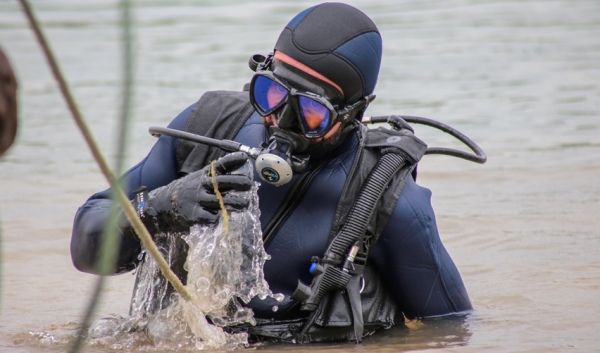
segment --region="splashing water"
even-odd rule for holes
[[[190,301],[185,301],[176,294],[161,275],[155,262],[145,254],[138,269],[136,284],[132,298],[129,318],[112,317],[99,320],[90,330],[90,340],[92,344],[119,348],[176,349],[195,349],[234,348],[247,344],[246,332],[228,333],[222,327],[255,323],[252,310],[242,305],[257,296],[264,299],[269,296],[281,301],[283,294],[272,294],[264,277],[263,266],[269,256],[264,250],[259,219],[260,211],[258,207],[257,185],[242,195],[251,199],[248,211],[230,213],[229,233],[224,234],[222,216],[216,225],[194,225],[188,233],[170,233],[159,235],[156,240],[165,258],[178,274],[177,266],[187,272],[187,288],[194,298]],[[181,257],[187,252],[184,264]]]

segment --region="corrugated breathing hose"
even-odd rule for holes
[[[362,238],[366,232],[368,224],[376,209],[377,204],[383,193],[392,179],[401,168],[405,165],[406,161],[404,157],[398,153],[394,152],[388,152],[383,155],[373,171],[369,175],[361,191],[357,200],[351,209],[345,223],[340,232],[332,241],[326,253],[328,255],[333,254],[333,257],[324,259],[340,264],[351,246]]]

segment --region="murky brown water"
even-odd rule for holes
[[[447,352],[596,352],[600,323],[600,4],[597,0],[513,1],[428,1],[362,0],[353,2],[376,20],[384,37],[384,60],[372,114],[400,113],[438,117],[469,134],[485,147],[490,159],[484,167],[440,156],[427,157],[420,167],[420,182],[433,190],[441,235],[462,273],[477,311],[464,322],[412,323],[408,329],[397,329],[362,345],[261,347],[260,351],[367,352],[427,351],[442,347]],[[16,146],[0,162],[0,217],[2,221],[2,269],[0,327],[0,352],[65,352],[65,343],[50,344],[49,340],[76,327],[90,294],[93,278],[72,268],[68,252],[72,214],[89,194],[106,186],[73,124],[16,2],[0,2],[0,42],[16,68],[21,86],[21,128]],[[136,112],[128,158],[131,164],[144,156],[153,140],[146,132],[149,125],[163,124],[208,89],[239,89],[251,76],[245,64],[250,53],[270,50],[282,25],[309,2],[249,1],[239,6],[236,1],[140,1],[136,9],[138,45]],[[115,119],[119,101],[118,15],[115,2],[61,0],[33,2],[83,111],[107,155],[113,153]],[[98,315],[126,314],[133,280],[131,274],[111,278]],[[431,144],[454,143],[438,134],[419,127],[417,132]],[[107,347],[93,347],[89,351],[108,353]]]

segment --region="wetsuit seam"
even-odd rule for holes
[[[428,248],[430,255],[434,261],[434,266],[432,269],[436,272],[435,279],[430,288],[428,297],[423,308],[425,313],[425,310],[429,305],[434,288],[437,281],[439,282],[444,291],[445,298],[447,302],[451,305],[454,312],[456,312],[456,306],[450,297],[449,292],[445,283],[441,275],[440,267],[440,263],[438,258],[437,253],[433,248],[432,236],[430,224],[430,221],[426,222],[423,218],[423,216],[417,212],[410,199],[402,196],[400,197],[406,200],[412,212],[415,216],[421,225],[425,230],[428,237]]]
[[[431,268],[436,271],[436,275],[434,281],[433,280],[429,291],[428,296],[423,306],[422,312],[425,313],[427,308],[429,305],[435,284],[439,276],[439,270],[436,269],[440,267],[439,266],[438,260],[433,251],[430,240],[428,243],[428,249],[435,262],[435,267]],[[416,210],[412,203],[408,198],[401,196],[402,199],[406,200],[407,203],[416,219],[420,223],[422,228],[426,230],[426,233],[429,239],[431,236],[428,222],[425,222],[422,217]]]
[[[349,170],[348,170],[343,162],[344,161],[340,161],[340,168],[341,170],[344,174],[346,178],[349,176]]]
[[[283,30],[289,30],[291,33],[290,37],[293,44],[304,54],[313,55],[334,54],[339,48],[347,43],[353,39],[362,35],[369,32],[379,33],[372,28],[368,27],[362,29],[357,33],[349,35],[340,40],[336,43],[330,48],[326,49],[308,49],[304,46],[299,43],[298,42],[295,36],[295,33],[298,27],[292,28],[287,27]]]
[[[361,94],[364,95],[365,88],[366,86],[365,81],[366,81],[361,70],[352,62],[350,60],[335,52],[332,52],[332,54],[340,59],[353,68],[353,69],[358,75],[360,79],[361,85]],[[351,97],[346,96],[345,99],[350,99]]]
[[[397,202],[400,202],[400,200],[405,200],[413,214],[414,218],[416,218],[420,225],[426,229],[427,229],[427,233],[429,236],[429,225],[425,222],[423,221],[422,217],[417,211],[409,198],[405,197],[403,193],[402,192]],[[431,249],[432,248],[428,249],[431,250]]]
[[[438,269],[435,276],[428,293],[427,299],[425,302],[423,310],[424,313],[427,312],[427,309],[431,300],[431,299],[436,282],[439,280],[440,276],[440,272]]]

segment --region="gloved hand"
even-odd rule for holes
[[[152,233],[159,231],[185,231],[192,225],[198,223],[213,223],[217,221],[220,208],[219,202],[214,192],[210,172],[210,164],[199,170],[174,181],[169,184],[151,191],[144,207],[142,219]],[[248,158],[247,154],[240,152],[235,152],[224,156],[216,161],[216,180],[226,208],[240,210],[248,206],[249,200],[238,193],[231,191],[247,191],[253,186],[252,173],[252,166],[247,162]]]

